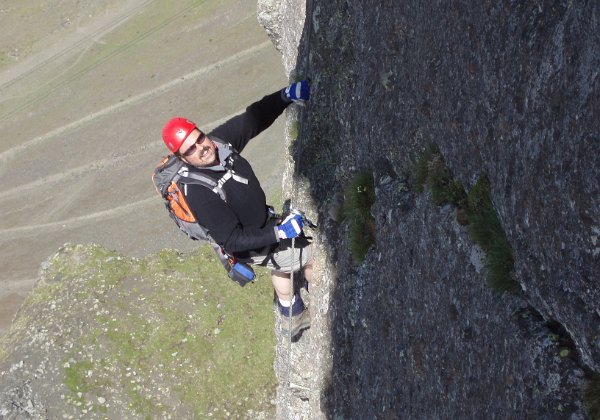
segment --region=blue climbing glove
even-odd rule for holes
[[[294,238],[300,235],[302,231],[303,225],[302,215],[294,213],[292,213],[284,219],[282,223],[278,227],[278,235],[280,239],[287,239]]]
[[[299,82],[293,83],[284,90],[284,93],[287,98],[295,102],[302,101],[300,102],[308,101],[310,97],[310,88],[308,80],[303,80]]]

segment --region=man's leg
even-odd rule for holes
[[[290,273],[286,273],[281,271],[273,270],[271,272],[273,286],[278,297],[281,300],[289,302],[291,299],[290,291],[291,287],[290,280]],[[304,267],[304,275],[307,281],[310,281],[312,277],[312,268],[313,270],[312,262],[307,262]]]
[[[291,329],[290,333],[293,341],[297,340],[305,329],[310,328],[310,316],[305,309],[305,305],[300,294],[293,294],[290,278],[290,273],[286,273],[281,271],[271,270],[272,281],[277,297],[279,311],[285,320],[291,313],[292,318]],[[312,264],[306,263],[304,267],[304,272],[307,280],[309,280],[312,273]],[[283,330],[288,331],[288,322],[286,319],[283,324]]]
[[[282,301],[287,301],[288,303],[291,299],[291,295],[290,290],[291,290],[290,277],[290,273],[286,273],[279,271],[273,270],[271,271],[272,281],[273,285],[278,298]]]

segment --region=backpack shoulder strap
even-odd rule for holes
[[[213,179],[207,175],[200,172],[190,171],[184,166],[179,172],[176,180],[173,181],[180,182],[185,185],[186,184],[193,184],[200,185],[209,189],[218,195],[223,201],[227,202],[226,196],[225,192],[222,187],[222,183]]]
[[[209,189],[218,195],[223,201],[227,202],[225,191],[222,188],[224,183],[221,179],[215,180],[209,176],[198,171],[191,171],[175,154],[171,154],[164,158],[154,171],[152,178],[156,189],[159,194],[164,197],[166,195],[171,183],[182,184],[194,184],[201,185]]]

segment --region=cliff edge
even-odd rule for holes
[[[291,367],[285,341],[280,343],[277,360],[280,382],[278,413],[293,418],[499,418],[586,418],[584,390],[600,371],[600,186],[600,141],[597,125],[600,115],[600,32],[599,5],[594,2],[557,2],[540,4],[455,2],[433,6],[408,2],[372,3],[339,1],[258,1],[259,18],[283,57],[284,66],[292,79],[308,77],[312,80],[312,99],[309,109],[291,111],[288,123],[291,157],[284,183],[289,198],[319,221],[317,275],[310,289],[312,328],[292,350]],[[461,204],[469,208],[485,184],[491,214],[508,246],[509,292],[489,286],[491,251],[473,239],[475,217],[461,218]],[[373,203],[364,218],[372,219],[373,242],[361,261],[352,257],[352,222],[340,215],[358,173],[372,175]],[[438,202],[430,180],[421,185],[417,168],[428,150],[436,150],[421,166],[430,171],[437,165],[463,198]]]

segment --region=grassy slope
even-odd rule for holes
[[[41,348],[49,349],[51,367],[45,371],[58,373],[33,382],[32,387],[47,387],[43,398],[55,413],[77,411],[129,417],[137,415],[156,417],[172,413],[188,416],[192,414],[202,418],[209,414],[243,416],[250,412],[268,414],[273,408],[270,403],[276,386],[272,367],[274,354],[272,299],[270,281],[266,272],[260,270],[257,282],[242,289],[227,278],[210,248],[203,247],[188,257],[170,249],[142,259],[127,258],[98,246],[66,246],[54,256],[41,281],[27,299],[11,331],[0,343],[0,354],[5,365],[24,353],[33,354]],[[45,329],[48,345],[38,343],[31,345],[23,337],[32,337],[41,325]]]

